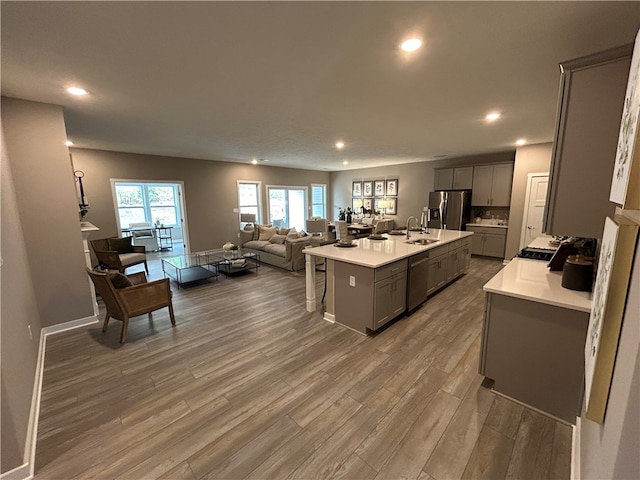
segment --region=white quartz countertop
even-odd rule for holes
[[[497,228],[508,229],[508,225],[503,224],[489,223],[467,223],[466,226],[469,227],[486,227]]]
[[[430,229],[430,234],[424,234],[417,232],[411,232],[411,239],[426,238],[438,241],[429,245],[406,244],[406,235],[394,235],[384,234],[385,240],[371,240],[367,238],[361,238],[354,241],[356,246],[351,248],[337,247],[333,244],[316,247],[308,247],[303,251],[307,254],[372,268],[376,268],[445,244],[473,235],[473,232],[434,229]]]
[[[483,286],[484,291],[523,299],[579,311],[591,312],[592,293],[576,291],[562,287],[562,271],[550,271],[547,267],[547,262],[519,258],[515,258]]]

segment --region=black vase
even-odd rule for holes
[[[348,224],[352,223],[352,216],[351,214],[347,214],[346,216],[346,220]]]

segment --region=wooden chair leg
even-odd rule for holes
[[[168,306],[171,322],[172,326],[175,326],[176,324],[173,308],[172,301],[171,303],[170,301]]]
[[[128,317],[125,317],[122,322],[123,323],[121,333],[120,339],[120,343],[125,343],[127,330],[128,326],[128,321],[129,321]]]
[[[102,330],[104,334],[106,332],[110,318],[111,317],[107,314],[105,317],[105,318]]]

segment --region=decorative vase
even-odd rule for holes
[[[346,216],[346,220],[348,224],[352,223],[352,216],[353,215],[349,214],[347,215]]]

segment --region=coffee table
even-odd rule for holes
[[[233,251],[221,249],[215,249],[198,253],[197,255],[202,255],[207,257],[207,262],[211,265],[215,265],[217,269],[227,275],[231,275],[242,272],[253,270],[257,272],[257,270],[260,265],[260,256],[252,252],[242,254],[240,250],[236,250],[234,255]]]
[[[211,257],[202,252],[200,253],[188,254],[172,257],[162,258],[162,268],[165,275],[175,280],[179,287],[185,284],[218,276],[219,274],[215,266],[218,260],[217,257]]]

